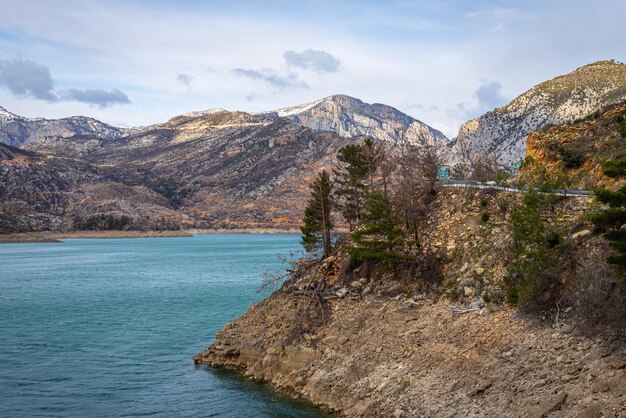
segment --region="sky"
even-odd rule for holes
[[[348,94],[369,103],[388,104],[430,125],[453,139],[462,123],[506,103],[538,83],[599,60],[610,59],[626,62],[626,0],[430,1],[369,1],[365,0],[317,1],[231,1],[0,0],[0,105],[11,112],[28,117],[58,118],[82,114],[119,126],[140,126],[160,122],[186,112],[215,108],[246,111],[266,111],[308,102],[333,94]]]

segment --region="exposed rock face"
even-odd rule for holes
[[[288,108],[280,109],[275,112],[278,116],[285,117],[317,131],[328,131],[336,133],[343,137],[351,137],[367,135],[380,140],[395,143],[403,141],[410,143],[445,144],[448,140],[442,133],[392,107],[382,104],[367,104],[358,99],[344,95],[334,95],[310,103]]]
[[[504,164],[523,159],[526,152],[526,139],[531,132],[552,125],[558,125],[584,117],[604,106],[626,99],[626,65],[610,61],[600,61],[580,68],[570,73],[539,84],[515,99],[507,105],[489,112],[478,118],[469,121],[462,125],[452,147],[453,153],[458,155],[465,145],[471,153],[495,153]]]
[[[46,138],[66,138],[78,135],[87,135],[91,138],[102,140],[112,140],[121,137],[129,131],[109,125],[89,117],[78,116],[54,120],[39,118],[27,118],[15,115],[0,107],[0,143],[4,143],[12,146],[19,146],[23,144],[29,144],[37,142]]]
[[[517,319],[510,308],[490,313],[478,311],[462,315],[454,314],[450,303],[425,301],[417,308],[400,301],[371,297],[359,300],[345,298],[330,301],[330,323],[306,336],[306,340],[288,344],[283,341],[295,319],[298,305],[307,302],[283,292],[251,307],[245,315],[229,324],[218,334],[216,343],[195,357],[196,362],[243,371],[246,376],[271,382],[281,390],[310,400],[323,407],[350,417],[398,416],[479,417],[489,416],[508,417],[530,416],[543,417],[555,412],[568,416],[577,416],[592,407],[607,414],[623,414],[626,377],[624,367],[623,341],[612,346],[601,340],[563,334],[525,319]]]
[[[456,304],[429,292],[419,276],[382,269],[376,274],[363,266],[353,269],[349,260],[340,253],[317,265],[310,265],[290,278],[279,291],[251,307],[246,314],[225,326],[208,349],[193,358],[198,363],[239,370],[249,377],[271,382],[284,392],[308,399],[323,407],[350,417],[468,416],[473,417],[621,416],[626,413],[626,342],[623,333],[604,332],[601,337],[584,336],[574,315],[561,311],[558,324],[554,325],[552,314],[543,320],[523,315],[506,305],[483,300],[486,290],[494,297],[506,276],[507,257],[505,249],[510,243],[505,214],[499,212],[496,202],[507,198],[511,204],[520,198],[515,194],[492,195],[475,191],[451,193],[434,205],[436,211],[420,233],[423,240],[444,253],[443,286],[462,289]],[[566,199],[558,209],[572,225],[584,204],[583,199]],[[588,236],[578,235],[573,250],[574,259],[586,250],[585,244],[598,245]],[[492,225],[479,222],[479,212],[492,210]],[[308,306],[314,306],[307,315],[300,314]]]
[[[528,138],[526,158],[531,159],[539,166],[552,173],[565,172],[571,184],[570,188],[575,188],[591,190],[602,187],[614,189],[621,187],[624,183],[624,179],[612,179],[603,174],[602,165],[605,161],[615,158],[622,157],[623,145],[626,138],[622,136],[622,130],[626,131],[626,101],[603,108],[584,119],[576,122],[531,133]],[[521,176],[532,175],[526,169],[522,169]],[[567,154],[578,161],[567,162]]]

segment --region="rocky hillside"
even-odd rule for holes
[[[534,132],[529,135],[525,160],[533,162],[532,166],[524,167],[521,174],[522,179],[527,178],[532,181],[534,168],[539,167],[553,174],[565,174],[569,183],[569,187],[590,190],[601,187],[605,187],[614,189],[620,187],[625,181],[613,179],[604,175],[602,169],[602,164],[608,160],[623,157],[626,143],[626,101],[603,108],[583,119],[571,123]]]
[[[289,119],[317,131],[327,131],[334,132],[343,137],[352,137],[366,135],[384,141],[395,143],[405,141],[415,144],[425,143],[430,144],[445,144],[448,140],[442,133],[388,105],[380,104],[368,104],[358,99],[344,95],[333,95],[313,102],[270,112]]]
[[[135,220],[129,225],[170,225],[175,228],[188,226],[211,228],[274,228],[287,229],[297,227],[308,195],[308,182],[319,169],[332,167],[337,149],[355,139],[343,138],[331,132],[317,132],[284,118],[249,114],[241,112],[212,111],[187,114],[112,141],[104,141],[83,135],[76,135],[68,138],[50,137],[22,146],[41,154],[27,154],[36,159],[44,159],[43,155],[51,156],[49,161],[70,160],[87,168],[83,181],[78,173],[68,176],[74,182],[64,192],[71,191],[81,183],[81,192],[103,194],[102,183],[107,181],[126,188],[130,193],[119,190],[117,195],[108,188],[106,193],[108,201],[119,212]],[[161,207],[162,216],[146,210],[144,221],[138,222],[136,209],[125,204],[136,187],[152,194],[134,193],[134,202],[138,204],[142,198]],[[92,227],[89,223],[74,222],[69,200],[65,200],[64,209],[49,207],[58,216],[66,216],[65,220],[46,225],[54,229],[61,226]],[[20,201],[19,182],[29,182],[27,174],[21,175],[9,169],[7,180],[12,182],[15,193],[6,196],[6,203]],[[66,175],[56,171],[49,173],[49,181],[54,183]],[[88,170],[96,170],[102,178],[91,178]],[[39,206],[41,210],[49,203],[44,199]],[[33,184],[23,184],[24,189],[30,188]],[[50,165],[36,165],[42,170]],[[168,219],[164,223],[153,220]]]
[[[47,138],[66,138],[81,135],[94,139],[107,141],[119,138],[130,131],[120,128],[114,127],[89,117],[77,116],[60,119],[28,118],[15,115],[0,107],[0,143],[4,143],[12,146],[20,146],[24,144],[31,144]]]
[[[40,154],[0,144],[0,233],[47,230],[90,229],[177,229],[195,224],[185,215],[173,210],[168,199],[144,186],[124,184],[115,178],[114,174],[104,169],[77,159]]]
[[[355,263],[340,252],[320,264],[302,262],[281,288],[265,300],[250,307],[247,313],[224,327],[212,345],[193,359],[198,363],[239,370],[251,378],[269,381],[284,392],[307,399],[344,416],[372,416],[411,417],[419,416],[578,417],[622,416],[626,413],[626,342],[622,331],[605,328],[605,321],[597,324],[602,331],[594,335],[584,324],[601,305],[623,310],[624,301],[618,306],[602,297],[591,298],[589,270],[611,273],[602,257],[588,258],[601,244],[580,222],[580,216],[589,203],[583,198],[560,199],[555,204],[552,221],[561,225],[568,254],[562,261],[565,293],[557,305],[539,315],[523,314],[503,302],[505,282],[509,276],[511,239],[508,208],[519,201],[520,194],[488,191],[440,191],[432,205],[433,214],[419,232],[422,240],[442,262],[438,267],[433,258],[427,268],[412,270],[381,268]],[[426,278],[431,272],[441,277]]]
[[[607,105],[626,99],[626,65],[612,61],[600,61],[577,69],[570,73],[539,84],[515,99],[507,105],[489,112],[462,125],[452,147],[453,154],[459,155],[465,149],[478,154],[493,153],[498,156],[500,161],[505,164],[523,159],[526,153],[526,139],[531,132],[553,125],[560,125],[586,116]]]
[[[415,142],[422,141],[444,145],[448,140],[439,132],[388,106],[378,104],[370,105],[348,96],[333,96],[295,109],[257,114],[214,109],[177,116],[166,122],[131,131],[124,131],[87,118],[71,118],[58,120],[28,119],[3,111],[0,118],[0,133],[5,142],[42,154],[79,160],[107,175],[105,180],[131,187],[144,187],[167,201],[168,210],[174,210],[180,215],[174,225],[191,224],[198,227],[233,228],[293,228],[298,226],[308,193],[308,182],[319,169],[334,167],[336,152],[340,147],[360,139],[359,135],[367,134],[394,146],[402,138]],[[51,227],[89,225],[68,219],[50,222]],[[85,184],[99,183],[86,175]],[[26,181],[24,177],[16,176],[11,181]],[[46,224],[36,223],[38,229]],[[58,207],[54,213],[60,217]],[[61,211],[68,216],[71,212]]]

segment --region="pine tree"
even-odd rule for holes
[[[371,139],[366,138],[363,144],[350,144],[343,147],[337,153],[338,165],[334,171],[336,187],[335,195],[338,202],[340,210],[344,218],[349,224],[351,231],[355,224],[359,221],[363,204],[365,200],[365,193],[373,188],[373,176],[377,168],[378,160],[379,160],[375,145]]]
[[[390,263],[401,261],[405,259],[400,252],[404,246],[404,239],[401,222],[394,217],[390,200],[383,192],[375,191],[367,194],[361,220],[361,225],[351,233],[353,244],[350,250],[351,255],[358,260],[369,260]]]
[[[595,226],[602,229],[608,229],[605,238],[609,241],[609,245],[618,252],[616,255],[611,255],[607,257],[607,261],[615,266],[623,272],[626,271],[626,230],[622,229],[626,222],[626,186],[624,186],[616,191],[612,191],[604,189],[597,190],[595,194],[598,201],[609,206],[609,208],[598,212],[592,215],[591,219]],[[603,167],[604,174],[610,177],[617,178],[621,178],[626,177],[626,160],[622,159],[615,159],[607,162]]]
[[[332,186],[327,170],[322,170],[310,186],[311,191],[311,195],[304,213],[303,226],[299,227],[302,233],[302,243],[305,249],[309,253],[317,253],[321,247],[323,259],[329,256],[331,249],[331,234],[333,226],[331,214],[332,206],[331,196],[332,192]]]

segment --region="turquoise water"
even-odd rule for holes
[[[192,238],[128,239],[73,239],[58,243],[0,245],[0,417],[116,417],[120,416],[203,417],[318,417],[323,415],[307,404],[279,395],[266,385],[251,382],[234,373],[213,370],[192,364],[192,356],[207,347],[224,324],[245,312],[250,303],[263,297],[256,293],[262,272],[280,266],[277,257],[298,249],[298,236],[286,234],[270,235],[199,235]]]

